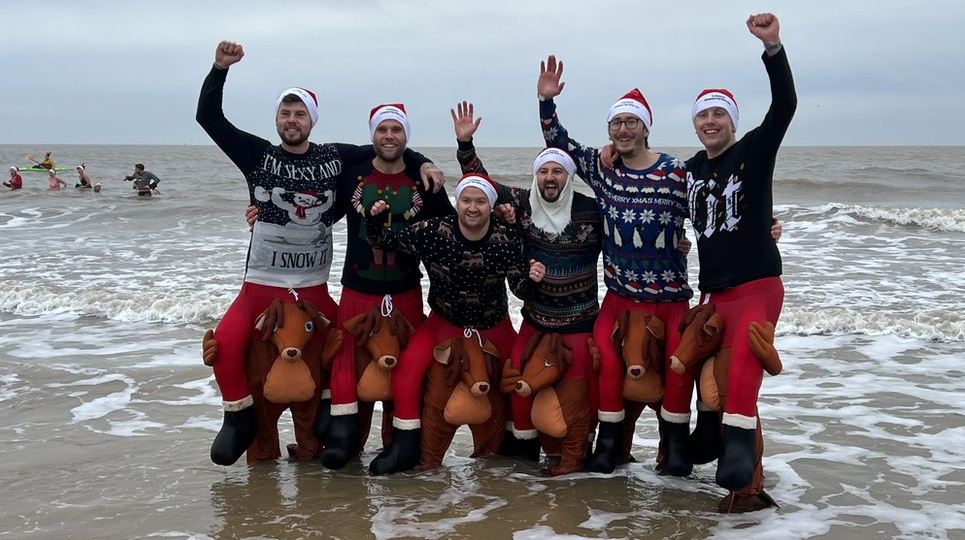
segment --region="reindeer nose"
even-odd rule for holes
[[[528,384],[523,381],[518,381],[515,386],[515,390],[518,395],[522,397],[528,397],[532,393],[532,389]]]
[[[644,373],[644,369],[639,366],[631,366],[628,370],[628,374],[630,377],[635,379],[641,377]]]
[[[384,361],[386,365],[386,366],[391,367],[395,365],[396,361],[397,360],[393,357],[386,357]]]
[[[292,361],[296,360],[300,358],[301,352],[298,348],[290,347],[282,350],[281,356],[287,360]]]
[[[487,394],[490,388],[488,382],[481,382],[473,385],[471,391],[473,395],[480,396]]]

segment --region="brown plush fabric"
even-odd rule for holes
[[[313,426],[318,410],[321,392],[328,380],[322,369],[322,353],[325,342],[323,338],[328,322],[311,302],[302,300],[295,303],[276,300],[256,320],[256,329],[261,330],[266,341],[250,341],[246,353],[246,369],[258,424],[256,439],[245,455],[248,462],[276,459],[281,456],[277,422],[284,410],[290,410],[293,421],[296,443],[293,452],[296,458],[306,460],[314,458],[321,448],[313,433]],[[310,320],[313,324],[311,332],[306,332],[306,324]]]
[[[649,406],[659,414],[660,405],[663,397],[665,374],[664,354],[665,334],[665,327],[660,319],[642,312],[623,311],[616,320],[611,336],[616,351],[623,361],[626,368],[623,383],[623,392],[625,416],[623,422],[624,440],[624,452],[618,464],[628,463],[632,460],[631,449],[637,421],[645,408]]]
[[[571,473],[581,470],[586,456],[588,435],[593,418],[589,409],[589,379],[564,378],[568,367],[572,364],[572,354],[558,333],[537,333],[527,342],[522,359],[522,372],[514,390],[523,397],[534,395],[531,416],[533,426],[537,429],[542,447],[548,455],[560,454],[560,462],[544,469],[544,473],[552,476]]]
[[[355,372],[357,383],[357,398],[359,402],[360,441],[359,448],[364,448],[368,437],[374,407],[367,405],[378,401],[383,403],[383,417],[391,418],[391,372],[398,364],[399,356],[416,330],[398,309],[391,309],[388,314],[383,314],[381,304],[373,304],[364,312],[344,322],[343,328],[355,338]],[[383,421],[381,432],[383,442],[391,440],[391,421]]]
[[[463,419],[471,419],[477,423],[469,425],[474,443],[474,451],[471,458],[494,454],[501,444],[508,416],[508,405],[506,396],[495,390],[494,386],[500,354],[488,339],[481,346],[477,336],[461,337],[446,340],[434,349],[434,361],[427,372],[424,382],[423,404],[420,441],[422,453],[419,469],[439,467],[454,435]],[[489,413],[487,418],[482,419],[477,410],[487,408],[484,401],[488,404]],[[447,420],[447,416],[460,424],[455,425]]]
[[[676,372],[678,364],[682,370],[699,368],[698,384],[700,398],[705,405],[717,411],[723,411],[727,400],[731,347],[720,349],[723,331],[722,322],[714,311],[713,304],[697,306],[689,311],[681,343],[671,360],[678,361],[671,366]],[[764,447],[761,423],[758,416],[756,427],[756,467],[750,484],[741,490],[728,494],[720,503],[718,510],[725,513],[747,512],[778,505],[763,489],[764,477],[762,462]],[[773,346],[775,330],[771,323],[760,324],[752,322],[748,330],[748,341],[754,354],[760,359],[765,371],[772,375],[779,374],[783,368],[778,352]]]
[[[706,304],[691,308],[684,321],[688,323],[682,330],[681,341],[676,350],[670,358],[671,369],[676,373],[681,374],[688,370],[695,374],[699,372],[701,362],[720,348],[723,338],[723,322],[720,316],[715,313],[715,308],[713,304]]]

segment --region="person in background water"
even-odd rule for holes
[[[86,172],[86,165],[83,163],[75,167],[78,174],[78,183],[75,184],[75,188],[93,188],[92,182]]]
[[[685,235],[684,222],[688,212],[683,162],[668,154],[651,152],[649,144],[653,115],[647,101],[637,88],[630,91],[611,106],[607,118],[609,138],[618,156],[615,167],[606,169],[601,162],[601,151],[573,140],[558,119],[553,99],[561,93],[565,83],[561,82],[562,66],[553,55],[542,65],[538,83],[539,108],[543,134],[547,145],[565,150],[575,158],[578,173],[594,191],[604,229],[603,254],[604,280],[607,290],[592,332],[601,355],[599,381],[599,429],[594,451],[585,464],[589,471],[610,473],[626,459],[625,431],[635,419],[627,419],[623,404],[623,364],[610,337],[618,316],[624,311],[642,311],[661,320],[666,328],[676,328],[686,315],[693,292],[687,281],[686,253],[678,247]],[[674,351],[681,337],[675,332],[667,332],[665,345],[667,351]],[[658,468],[662,467],[662,456],[658,451]]]
[[[134,174],[125,176],[124,181],[134,181],[132,189],[136,190],[139,196],[146,196],[159,195],[157,188],[160,180],[157,176],[150,172],[145,170],[145,166],[139,162],[134,168]]]
[[[68,184],[57,176],[55,171],[51,169],[48,172],[49,177],[48,181],[49,189],[54,190],[58,190],[62,187],[66,187]]]
[[[45,169],[52,170],[55,168],[55,163],[51,156],[51,152],[45,152],[45,158],[39,164],[40,167]]]
[[[773,176],[777,153],[796,110],[797,99],[790,67],[780,38],[779,21],[771,12],[751,15],[746,22],[747,29],[765,45],[762,59],[770,82],[771,104],[760,126],[736,140],[739,118],[736,99],[727,89],[707,89],[699,93],[692,109],[693,125],[703,148],[686,163],[690,216],[696,233],[700,268],[700,305],[712,304],[723,320],[723,347],[731,347],[727,397],[722,418],[713,413],[723,426],[717,441],[695,441],[702,446],[721,445],[715,482],[731,492],[718,505],[721,512],[746,512],[777,505],[763,490],[763,445],[757,403],[763,372],[762,364],[752,351],[747,338],[750,323],[777,323],[783,304],[782,262],[777,245],[773,240]],[[688,428],[693,377],[689,374],[677,375],[669,370],[662,416],[668,424]],[[680,477],[690,473],[692,462],[686,445],[670,445],[667,471]]]
[[[279,95],[275,104],[275,127],[282,144],[275,144],[237,128],[225,118],[222,106],[224,86],[230,67],[243,59],[245,49],[238,43],[223,41],[216,46],[214,63],[201,88],[196,120],[245,177],[251,202],[257,206],[259,219],[253,226],[242,289],[214,331],[218,348],[213,367],[223,401],[224,417],[223,424],[212,445],[210,455],[215,464],[229,465],[237,461],[255,439],[257,424],[244,365],[244,358],[254,318],[276,299],[309,299],[330,321],[337,323],[338,309],[327,288],[334,250],[332,227],[340,216],[335,197],[345,165],[370,160],[375,156],[372,148],[336,143],[316,144],[307,140],[318,119],[318,106],[315,94],[303,88],[290,88]],[[423,168],[424,179],[442,182],[441,171],[433,168],[423,156],[409,150],[405,154],[406,162]]]
[[[3,182],[3,185],[13,190],[22,189],[22,178],[19,174],[19,169],[14,166],[10,166],[10,180]]]

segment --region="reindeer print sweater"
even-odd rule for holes
[[[427,272],[430,284],[427,299],[430,308],[454,326],[483,330],[493,327],[508,315],[507,281],[514,295],[523,299],[532,292],[535,283],[528,279],[528,261],[524,258],[522,242],[518,232],[491,219],[488,233],[479,241],[468,240],[460,233],[456,215],[447,215],[413,223],[404,228],[387,228],[376,219],[367,219],[367,233],[372,244],[388,249],[414,254],[421,260]]]

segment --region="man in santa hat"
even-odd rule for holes
[[[347,164],[373,159],[373,148],[336,143],[318,144],[309,142],[309,136],[318,119],[318,103],[314,93],[304,88],[290,88],[279,95],[275,104],[275,124],[281,143],[277,145],[235,127],[225,118],[222,108],[223,90],[229,67],[243,59],[244,51],[239,43],[223,41],[216,48],[214,64],[201,89],[196,119],[214,141],[245,175],[251,201],[258,209],[260,219],[253,227],[242,290],[214,331],[219,346],[213,367],[223,400],[224,422],[211,447],[211,460],[227,466],[237,461],[255,438],[256,420],[244,367],[244,357],[252,322],[275,299],[309,299],[332,321],[337,321],[337,306],[326,289],[332,262],[332,226],[339,216],[333,203],[317,224],[324,236],[323,241],[305,244],[280,241],[291,219],[288,211],[275,205],[270,198],[255,196],[256,189],[269,193],[278,188],[290,194],[312,191],[327,203],[336,197],[341,175]],[[426,169],[424,173],[441,183],[441,171],[433,169],[424,157],[409,150],[407,160]],[[316,449],[299,449],[299,457],[313,457]],[[305,261],[309,264],[287,265],[285,261]]]
[[[394,210],[385,200],[377,200],[368,211],[367,234],[373,245],[417,256],[426,268],[430,284],[427,299],[431,312],[409,341],[391,378],[394,406],[392,442],[369,465],[370,472],[379,475],[409,470],[419,463],[424,441],[433,441],[432,433],[423,436],[420,416],[424,377],[433,359],[433,348],[447,339],[473,335],[491,341],[502,357],[512,349],[516,334],[508,314],[507,282],[514,295],[525,300],[545,275],[545,265],[535,260],[526,261],[519,233],[512,227],[491,218],[497,195],[496,185],[485,174],[465,174],[455,188],[456,214],[431,218],[399,228],[385,227],[386,213]],[[497,449],[503,437],[505,419],[491,420],[482,433],[474,434],[478,448]]]
[[[418,173],[403,157],[411,136],[409,117],[403,103],[380,104],[371,109],[368,121],[375,157],[347,168],[339,187],[340,201],[344,194],[347,204],[347,243],[341,282],[343,287],[339,301],[338,320],[342,323],[364,312],[373,305],[386,305],[398,310],[417,329],[425,319],[419,259],[413,254],[371,245],[367,238],[367,210],[377,201],[384,201],[391,207],[389,227],[398,230],[418,220],[455,214],[445,190],[426,191],[419,182]],[[335,469],[341,468],[358,453],[360,442],[355,361],[356,340],[350,332],[343,332],[343,346],[333,362],[330,388],[331,418],[320,415],[315,434],[326,444],[320,458],[324,466]],[[385,216],[379,216],[377,221],[382,224]]]
[[[624,368],[611,339],[615,321],[623,311],[641,311],[658,318],[666,328],[676,328],[687,313],[692,292],[687,277],[684,224],[688,211],[683,163],[675,157],[650,150],[649,140],[654,116],[647,101],[638,89],[631,90],[612,105],[606,119],[609,138],[618,157],[614,168],[603,168],[600,150],[586,146],[571,138],[557,117],[554,99],[563,91],[562,63],[552,55],[541,66],[538,87],[542,130],[547,144],[568,151],[575,159],[578,173],[593,190],[603,221],[603,254],[604,280],[607,290],[593,332],[600,354],[598,435],[593,453],[586,463],[587,470],[611,473],[617,465],[628,461],[632,430],[637,418],[627,418],[623,405],[622,391]],[[665,351],[674,351],[680,336],[675,332],[666,332]],[[650,362],[667,363],[666,356]]]
[[[731,347],[728,377],[728,393],[722,417],[715,411],[703,412],[698,402],[698,415],[711,414],[723,428],[705,431],[720,438],[699,441],[700,447],[720,449],[715,482],[730,491],[718,507],[721,512],[743,512],[776,505],[763,489],[763,440],[756,406],[764,367],[749,347],[748,330],[750,323],[776,324],[783,304],[782,262],[776,242],[772,241],[773,177],[778,150],[793,117],[797,101],[792,75],[780,36],[779,21],[772,13],[752,14],[746,21],[747,29],[765,45],[762,59],[770,82],[772,101],[761,125],[737,139],[739,111],[735,97],[727,89],[708,89],[699,93],[692,109],[693,126],[704,149],[685,163],[691,218],[696,233],[700,265],[700,305],[712,304],[723,320],[723,347]],[[690,418],[692,375],[669,372],[662,414],[672,433],[686,433]],[[692,458],[685,445],[671,444],[668,454],[669,473],[682,476],[690,473]]]
[[[585,418],[587,429],[596,421],[596,381],[587,341],[591,339],[594,322],[599,313],[597,266],[602,247],[603,225],[595,199],[572,189],[577,166],[569,154],[557,148],[546,148],[535,157],[532,169],[532,185],[528,188],[516,188],[497,183],[498,200],[506,217],[514,220],[522,233],[527,258],[541,261],[546,266],[546,274],[535,291],[524,301],[521,313],[523,318],[510,358],[512,369],[520,371],[525,346],[536,333],[559,333],[570,349],[572,363],[565,370],[564,377],[589,381],[585,395],[566,397],[585,400],[588,405]],[[533,396],[525,398],[513,392],[510,396],[512,407],[512,423],[507,428],[501,453],[535,460],[539,458],[540,442],[531,417]],[[458,145],[457,157],[464,173],[487,173],[472,141],[482,117],[474,118],[473,103],[461,102],[451,112]],[[573,472],[556,468],[554,474]],[[581,467],[585,453],[577,459]]]

